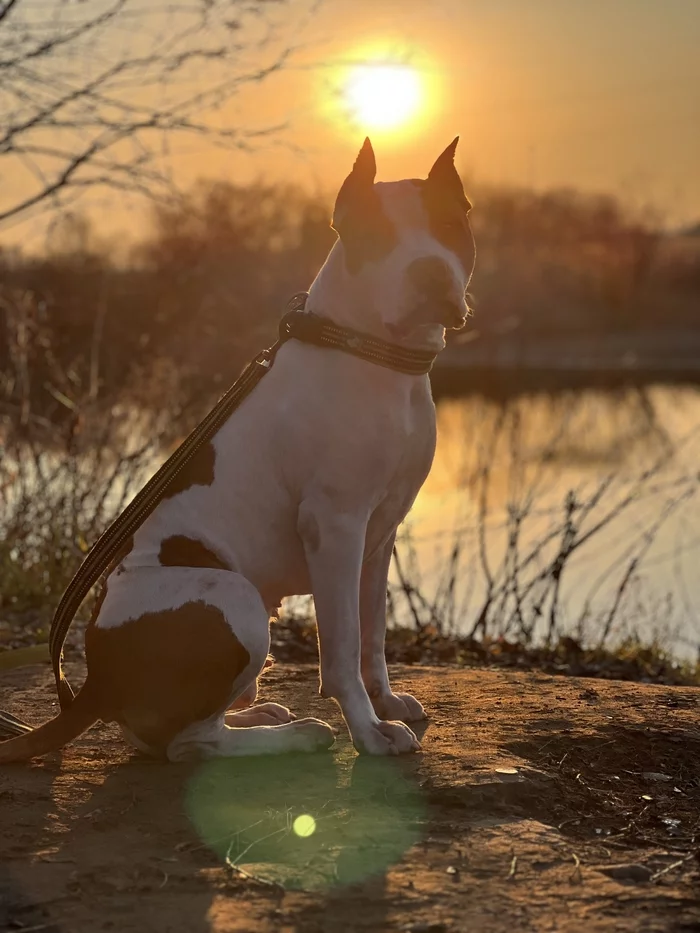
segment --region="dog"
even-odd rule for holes
[[[119,723],[126,740],[143,751],[174,761],[326,749],[336,740],[332,728],[318,719],[299,719],[278,703],[253,705],[270,646],[270,618],[285,596],[313,593],[318,624],[321,695],[337,700],[358,753],[394,756],[421,748],[409,724],[427,718],[419,700],[391,689],[384,653],[387,581],[395,535],[431,468],[436,442],[436,418],[428,376],[400,373],[344,352],[291,339],[282,345],[268,374],[170,484],[165,495],[112,565],[85,633],[87,679],[70,707],[36,730],[0,744],[0,762],[20,760],[58,750],[98,720]],[[463,327],[468,311],[465,295],[476,257],[467,201],[454,161],[457,139],[438,157],[427,178],[375,184],[376,158],[368,138],[337,196],[332,225],[339,236],[309,291],[306,310],[405,348],[439,351],[445,346],[445,329]]]

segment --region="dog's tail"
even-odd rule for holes
[[[0,743],[0,764],[25,760],[59,750],[66,744],[80,735],[100,718],[99,705],[88,680],[78,693],[70,706],[45,724],[25,734]]]

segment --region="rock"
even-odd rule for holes
[[[404,927],[405,933],[447,933],[448,929],[447,925],[440,921],[430,921],[426,922],[421,922]]]
[[[629,864],[622,864],[598,869],[601,873],[618,881],[632,883],[645,883],[650,880],[652,873],[650,869],[645,866],[640,864],[631,863]]]

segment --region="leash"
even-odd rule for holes
[[[407,349],[349,328],[340,327],[327,319],[304,310],[308,293],[298,293],[288,302],[287,311],[280,322],[278,339],[274,345],[260,352],[247,366],[216,404],[98,539],[71,580],[56,609],[49,634],[49,647],[60,706],[63,711],[73,703],[74,693],[64,674],[62,665],[64,643],[72,621],[88,593],[119,556],[121,549],[158,505],[174,479],[204,445],[210,441],[230,416],[253,390],[272,366],[279,348],[289,339],[337,349],[390,369],[412,375],[428,374],[437,355],[429,351]],[[0,711],[0,741],[32,731],[31,727],[7,712]]]

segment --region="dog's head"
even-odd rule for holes
[[[468,216],[471,207],[454,164],[456,138],[439,157],[425,180],[414,179],[387,183],[375,183],[376,163],[371,144],[367,138],[338,195],[332,225],[340,236],[336,249],[341,251],[345,270],[345,286],[362,309],[355,325],[368,324],[388,339],[412,346],[441,348],[444,344],[444,328],[458,329],[463,326],[468,310],[465,294],[474,267],[475,247]]]

